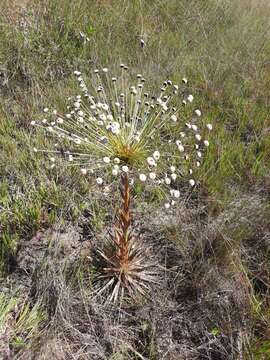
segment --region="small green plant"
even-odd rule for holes
[[[40,305],[36,304],[32,307],[30,307],[29,303],[23,303],[17,298],[8,296],[4,294],[0,294],[0,353],[8,355],[13,350],[15,351],[22,347],[27,346],[34,336],[38,334],[40,325],[45,319],[45,314],[40,309]]]
[[[175,205],[177,200],[184,197],[185,191],[181,194],[180,189],[185,187],[185,180],[193,189],[196,183],[193,177],[197,168],[201,166],[204,151],[209,145],[208,134],[212,129],[212,124],[208,123],[203,129],[200,120],[202,114],[200,109],[191,107],[195,97],[188,92],[186,77],[182,81],[182,87],[169,80],[164,81],[157,95],[151,94],[144,89],[146,80],[141,74],[137,74],[135,85],[131,85],[128,66],[120,64],[120,77],[112,76],[106,67],[101,70],[95,69],[89,87],[78,70],[74,71],[83,94],[69,98],[68,112],[63,114],[54,109],[44,108],[44,118],[40,121],[31,120],[31,125],[44,129],[47,136],[58,138],[52,149],[33,149],[36,153],[41,152],[47,154],[51,169],[56,169],[64,161],[68,166],[80,168],[82,174],[87,177],[94,188],[105,196],[114,194],[120,180],[122,205],[114,229],[114,234],[103,249],[99,251],[103,258],[100,279],[105,280],[100,292],[110,289],[109,301],[117,301],[119,297],[123,298],[126,292],[133,297],[137,292],[145,295],[148,289],[147,283],[153,282],[151,263],[147,261],[146,251],[141,243],[131,235],[130,229],[131,223],[130,198],[138,184],[149,192],[158,188],[161,192],[165,208],[169,209]]]
[[[220,333],[220,329],[217,327],[215,327],[211,329],[210,333],[214,336],[218,336]]]

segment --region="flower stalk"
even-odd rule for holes
[[[121,178],[121,183],[122,187],[120,188],[121,194],[122,205],[120,209],[119,208],[119,213],[117,218],[117,222],[115,226],[115,241],[119,248],[119,255],[120,262],[122,269],[125,269],[126,264],[128,263],[128,256],[129,258],[128,249],[128,244],[130,240],[131,236],[131,232],[129,230],[131,223],[130,199],[130,189],[128,179],[128,174],[123,174]]]

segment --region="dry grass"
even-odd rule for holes
[[[32,300],[42,300],[51,318],[40,339],[34,341],[31,349],[19,353],[39,359],[50,359],[52,355],[57,359],[65,359],[71,356],[76,359],[118,359],[164,359],[169,360],[182,358],[191,359],[222,359],[251,358],[251,351],[255,354],[254,336],[259,336],[266,341],[268,325],[267,315],[269,300],[269,277],[264,275],[266,270],[262,257],[269,241],[268,203],[259,195],[239,195],[239,200],[233,202],[218,216],[209,216],[198,222],[205,214],[205,208],[187,209],[183,203],[176,215],[169,215],[165,222],[157,221],[158,213],[155,220],[150,216],[143,229],[144,235],[152,242],[160,268],[159,284],[153,289],[153,293],[147,301],[127,304],[121,307],[109,304],[105,305],[92,292],[90,280],[92,276],[88,260],[82,262],[76,246],[70,247],[59,266],[59,257],[62,251],[58,244],[59,237],[55,238],[51,244],[49,253],[39,262],[32,280]],[[258,246],[261,250],[254,253],[254,237],[259,238]],[[35,341],[41,342],[41,348],[35,347]],[[76,233],[71,232],[71,240]]]

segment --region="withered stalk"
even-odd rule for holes
[[[121,179],[121,197],[122,203],[118,213],[117,220],[115,226],[115,241],[118,246],[118,256],[121,267],[124,270],[127,265],[129,261],[129,242],[131,238],[131,234],[129,230],[131,223],[130,199],[130,189],[127,174],[124,174]]]

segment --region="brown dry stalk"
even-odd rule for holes
[[[129,261],[128,250],[129,241],[131,237],[129,229],[131,222],[130,199],[130,189],[127,174],[124,174],[121,179],[122,184],[121,191],[122,206],[119,210],[119,213],[117,218],[117,222],[115,226],[115,240],[119,248],[118,257],[119,255],[120,262],[123,268],[127,265],[128,261]]]
[[[101,274],[97,277],[101,285],[98,292],[101,294],[107,291],[108,295],[107,300],[115,302],[123,298],[126,293],[133,297],[139,294],[144,295],[148,292],[150,284],[155,282],[154,264],[150,261],[148,256],[149,250],[146,246],[141,243],[138,238],[132,235],[131,226],[131,213],[130,206],[131,192],[127,174],[123,174],[121,180],[121,204],[114,227],[114,232],[111,236],[105,243],[103,249],[98,251],[100,262]]]

